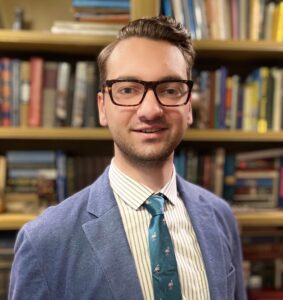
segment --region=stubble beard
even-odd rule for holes
[[[129,162],[134,165],[146,167],[161,167],[170,157],[174,151],[181,141],[182,140],[177,140],[177,138],[168,143],[160,149],[159,149],[153,145],[149,146],[153,148],[148,150],[146,145],[144,149],[137,149],[135,145],[125,143],[118,138],[113,141],[115,145],[119,150],[121,154]]]

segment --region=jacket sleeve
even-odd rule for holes
[[[14,250],[15,251],[14,260],[12,266],[10,280],[9,293],[8,300],[19,300],[42,299],[51,299],[47,284],[46,278],[45,278],[42,267],[35,251],[27,233],[23,227],[20,231],[17,237]]]

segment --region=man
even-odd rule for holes
[[[19,233],[15,247],[15,257],[12,269],[9,299],[106,299],[136,300],[143,299],[185,299],[242,300],[246,299],[243,282],[241,263],[241,249],[235,219],[226,202],[203,189],[187,182],[176,174],[173,164],[174,150],[181,141],[186,128],[193,122],[190,98],[192,84],[190,80],[194,54],[190,38],[185,29],[171,18],[159,17],[134,21],[120,31],[119,38],[101,52],[98,60],[103,91],[98,94],[99,117],[101,125],[109,128],[114,141],[114,157],[110,165],[96,182],[58,205],[48,209],[37,220],[25,225]],[[159,277],[166,265],[163,261],[155,266],[152,262],[156,245],[156,231],[162,236],[163,224],[169,231],[171,247],[166,248],[164,259],[171,254],[173,267],[168,271],[174,280],[166,281]],[[159,229],[148,236],[148,230],[154,228],[157,220],[148,207],[151,199],[156,203],[161,199],[165,202],[165,209],[161,208],[158,219]],[[159,252],[155,260],[164,254]]]

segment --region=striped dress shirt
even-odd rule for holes
[[[196,236],[186,209],[183,202],[178,195],[176,180],[176,174],[174,169],[172,177],[168,183],[159,191],[165,194],[169,200],[165,205],[165,218],[173,242],[178,268],[183,300],[206,300],[210,299],[207,278],[202,256]],[[149,252],[148,247],[148,230],[151,217],[149,213],[142,205],[150,195],[154,193],[151,189],[135,181],[120,171],[112,160],[109,173],[110,184],[113,190],[121,216],[125,231],[134,260],[144,299],[147,300],[154,300]]]

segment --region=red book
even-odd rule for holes
[[[28,125],[31,127],[40,127],[41,125],[42,109],[42,96],[43,78],[44,62],[42,58],[38,57],[33,57],[30,61],[31,82],[30,87],[30,99],[29,104],[28,121]]]

